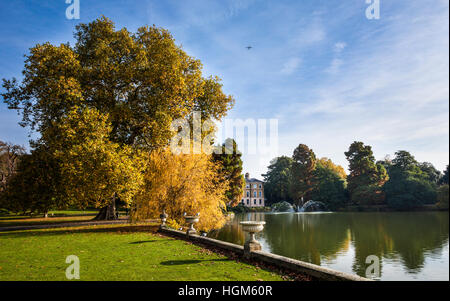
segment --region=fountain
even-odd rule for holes
[[[311,201],[306,202],[301,208],[297,208],[297,212],[312,212],[323,211],[327,211],[327,205],[322,202],[309,200]]]
[[[281,202],[272,205],[272,212],[295,212],[294,208],[290,203],[286,202]]]

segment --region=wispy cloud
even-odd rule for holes
[[[286,75],[289,75],[296,71],[299,67],[301,63],[301,59],[299,58],[291,58],[284,64],[282,69],[281,72],[282,73]]]
[[[374,146],[375,154],[379,157],[400,149],[406,149],[418,154],[418,159],[430,161],[442,169],[448,164],[449,140],[449,112],[448,3],[445,3],[447,9],[436,7],[432,10],[428,9],[426,15],[420,10],[411,10],[406,14],[390,20],[381,31],[374,30],[370,41],[361,38],[362,43],[346,55],[344,66],[343,59],[335,57],[326,70],[331,77],[324,80],[309,93],[309,98],[302,97],[280,109],[279,116],[285,120],[291,120],[296,116],[301,116],[302,122],[283,128],[283,136],[280,140],[287,154],[301,141],[310,144],[321,155],[329,155],[345,167],[347,163],[343,154],[353,140],[361,140]],[[338,71],[340,76],[335,76]],[[430,155],[426,156],[428,150]]]
[[[341,52],[346,48],[347,44],[344,42],[336,42],[334,46],[334,50],[336,53],[340,53]]]
[[[343,166],[348,165],[343,154],[353,140],[360,140],[372,145],[378,159],[401,148],[409,150],[420,160],[430,161],[441,169],[448,163],[449,75],[448,0],[435,0],[383,1],[381,20],[366,20],[365,15],[366,1],[348,1],[334,0],[320,1],[200,0],[146,0],[131,0],[125,5],[123,0],[101,0],[82,4],[82,22],[88,22],[103,14],[115,21],[118,27],[124,26],[133,31],[139,26],[153,24],[169,29],[187,53],[200,59],[204,66],[205,75],[213,74],[223,78],[224,90],[236,98],[236,105],[229,113],[228,118],[279,118],[279,154],[291,155],[294,148],[301,142],[311,146],[319,156],[327,156]],[[26,5],[19,2],[0,12],[0,23],[8,39],[0,39],[0,66],[4,67],[5,77],[19,76],[23,65],[23,55],[33,43],[45,41],[58,42],[72,41],[73,24],[64,18],[65,5],[63,1],[55,7],[51,5]],[[0,118],[7,121],[0,130],[1,138],[24,144],[26,132],[18,127],[12,128],[17,116],[3,105],[0,109]],[[258,157],[244,156],[244,169],[257,177],[266,170]],[[249,45],[255,47],[250,51],[244,48]],[[60,13],[62,20],[55,19]]]
[[[327,73],[334,74],[338,73],[340,69],[344,62],[340,59],[337,58],[333,59],[330,65],[326,70]]]

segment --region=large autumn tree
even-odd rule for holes
[[[152,149],[166,145],[172,134],[170,127],[172,120],[186,117],[196,110],[201,111],[204,118],[222,118],[234,102],[233,98],[224,94],[219,79],[215,77],[206,78],[202,77],[202,66],[200,61],[189,56],[176,44],[174,39],[167,30],[155,27],[140,27],[135,34],[124,28],[117,31],[112,21],[104,17],[87,24],[77,25],[75,33],[76,42],[74,48],[67,44],[56,46],[49,43],[39,44],[32,48],[26,57],[23,80],[20,84],[16,79],[4,80],[3,87],[7,90],[2,95],[9,108],[17,110],[22,113],[22,125],[41,131],[68,113],[73,105],[87,106],[107,114],[112,125],[111,139],[115,142]]]
[[[311,198],[310,192],[314,189],[314,172],[316,165],[316,157],[312,149],[310,149],[306,144],[300,144],[293,152],[291,169],[290,176],[290,194],[292,198],[297,205],[303,205],[300,202],[302,198],[306,201],[310,200]]]
[[[345,153],[346,157],[349,162],[349,169],[350,173],[347,178],[348,184],[348,188],[352,202],[361,205],[374,205],[384,203],[385,197],[382,188],[385,182],[389,179],[385,167],[379,163],[375,163],[375,158],[373,154],[371,146],[366,145],[362,142],[355,142],[350,145],[349,150]]]
[[[75,34],[76,44],[72,46],[68,44],[54,45],[49,43],[39,44],[31,48],[26,59],[21,83],[17,79],[3,80],[5,92],[1,94],[10,109],[18,110],[22,117],[21,125],[43,134],[58,125],[72,110],[74,106],[96,110],[108,118],[108,123],[112,126],[107,138],[120,146],[129,146],[135,149],[152,150],[167,146],[174,133],[171,128],[172,121],[181,118],[190,118],[194,111],[200,111],[203,118],[221,119],[232,106],[234,102],[233,97],[223,94],[221,80],[216,77],[203,78],[201,62],[187,55],[167,30],[161,28],[145,26],[133,33],[124,28],[117,30],[111,20],[103,17],[88,24],[80,24],[76,26]],[[48,144],[53,142],[41,139],[41,144]]]
[[[58,191],[61,198],[68,204],[83,208],[91,206],[104,208],[97,217],[97,219],[114,219],[116,199],[120,200],[129,205],[143,182],[143,173],[145,166],[144,156],[140,150],[114,142],[109,139],[113,127],[108,120],[108,115],[102,114],[95,109],[85,108],[79,108],[75,106],[57,125],[44,131],[41,138],[49,147],[49,151],[59,163],[61,180]]]

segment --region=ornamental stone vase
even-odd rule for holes
[[[164,209],[163,212],[160,216],[161,222],[161,224],[159,228],[161,229],[166,228],[166,221],[168,216],[165,211]]]
[[[196,234],[197,232],[195,228],[194,229],[194,224],[199,222],[199,214],[198,214],[194,216],[190,216],[184,215],[184,217],[186,222],[189,226],[187,231],[186,234],[188,237],[193,234]]]
[[[262,248],[260,244],[255,238],[255,234],[260,232],[264,229],[264,225],[267,224],[263,221],[243,221],[245,222],[240,222],[241,227],[242,225],[242,230],[249,233],[250,234],[249,239],[245,242],[244,247],[244,254],[248,256],[250,252],[255,251],[263,249]]]

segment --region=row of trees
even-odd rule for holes
[[[312,199],[326,203],[332,209],[337,209],[341,207],[345,204],[347,198],[345,170],[340,166],[333,163],[330,159],[326,158],[317,159],[315,154],[307,145],[301,144],[295,149],[292,158],[285,156],[279,157],[273,160],[268,168],[268,172],[264,175],[265,185],[265,193],[269,204],[284,201],[300,206],[302,199],[305,201]]]
[[[388,157],[380,161],[376,161],[371,147],[361,142],[353,142],[345,154],[349,164],[349,175],[347,176],[344,169],[326,158],[317,159],[315,153],[308,146],[301,144],[295,149],[292,158],[283,156],[272,160],[265,178],[265,193],[270,203],[284,201],[299,205],[302,199],[307,200],[311,199],[324,202],[332,209],[336,209],[351,205],[367,206],[382,205],[404,210],[427,204],[434,204],[438,202],[442,208],[448,208],[448,166],[443,175],[430,163],[419,163],[408,151],[397,151],[393,160]]]
[[[73,207],[83,208],[90,207],[102,208],[97,219],[111,219],[115,217],[115,207],[118,201],[133,209],[133,218],[140,219],[159,216],[162,209],[168,210],[175,223],[181,223],[183,212],[202,214],[205,229],[217,226],[223,219],[224,204],[238,202],[243,186],[241,155],[172,155],[168,149],[171,139],[177,133],[171,128],[172,121],[181,118],[192,120],[194,112],[200,112],[202,120],[215,119],[219,121],[234,104],[234,99],[223,92],[219,77],[203,78],[201,61],[189,56],[178,46],[167,30],[155,27],[140,27],[135,34],[124,29],[116,30],[112,21],[104,17],[88,24],[77,25],[75,32],[76,43],[73,47],[68,44],[57,46],[48,43],[35,45],[26,57],[23,79],[20,83],[15,79],[3,80],[3,99],[10,109],[17,110],[22,116],[21,125],[39,133],[41,138],[30,142],[31,152],[26,154],[20,149],[13,168],[1,165],[2,171],[0,198],[0,207],[19,213],[45,213],[51,209]]]

